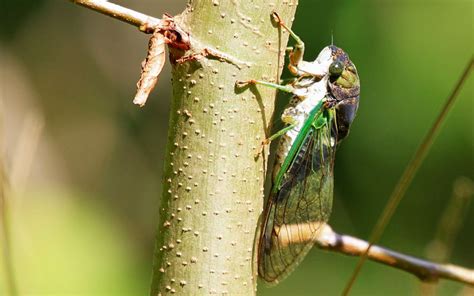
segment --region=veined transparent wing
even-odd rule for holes
[[[331,120],[327,120],[325,124],[320,127],[313,126],[316,121],[304,123],[311,125],[282,180],[278,190],[273,190],[267,203],[263,221],[263,226],[260,238],[258,254],[259,275],[267,282],[275,284],[284,279],[301,261],[314,244],[314,239],[321,225],[328,221],[331,212],[333,192],[333,172],[335,152],[336,133]],[[319,116],[327,116],[323,114]]]

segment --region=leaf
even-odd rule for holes
[[[149,42],[147,56],[142,63],[141,75],[140,79],[137,83],[137,92],[133,101],[133,103],[143,107],[146,102],[148,97],[155,86],[157,82],[158,77],[162,70],[165,62],[165,53],[166,39],[164,35],[157,30],[152,35]]]

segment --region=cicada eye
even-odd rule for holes
[[[344,69],[344,66],[342,62],[337,60],[331,64],[329,68],[329,72],[331,76],[340,76],[342,73]]]

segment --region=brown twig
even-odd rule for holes
[[[142,31],[146,33],[152,33],[156,27],[160,27],[163,23],[161,19],[155,18],[127,8],[121,6],[113,3],[101,0],[69,0],[72,2],[90,9],[101,13],[122,21],[128,23],[137,27]]]
[[[141,77],[137,84],[137,93],[133,101],[136,104],[142,107],[156,84],[159,75],[165,63],[165,45],[184,51],[190,48],[189,35],[176,25],[172,16],[165,14],[162,19],[155,18],[135,11],[106,1],[96,0],[71,0],[72,2],[98,12],[128,23],[138,27],[140,31],[153,34],[149,42],[147,56],[142,64]]]
[[[367,255],[368,259],[408,272],[416,276],[421,280],[427,282],[433,282],[442,279],[448,279],[471,285],[474,285],[474,270],[450,264],[441,264],[435,263],[399,253],[382,247],[373,245],[370,249]],[[316,238],[312,238],[312,233],[307,233],[301,232],[302,227],[298,227],[298,225],[288,225],[277,230],[279,231],[280,245],[302,243],[314,239],[317,246],[321,249],[332,251],[352,256],[360,256],[365,253],[369,245],[366,241],[351,236],[335,233],[329,225],[325,224],[311,226],[307,229],[316,229],[313,227],[319,227],[319,231]]]
[[[166,30],[170,30],[170,19],[161,20],[115,4],[106,1],[98,0],[70,0],[74,3],[117,19],[138,27],[140,31],[147,33],[154,33],[150,39],[147,56],[142,64],[140,80],[137,83],[137,92],[135,97],[133,103],[142,107],[156,84],[159,75],[165,62],[165,47],[166,39],[164,34]]]

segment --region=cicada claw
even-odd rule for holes
[[[337,100],[333,99],[328,99],[324,101],[323,106],[325,109],[329,109],[333,107],[337,104]]]
[[[267,138],[263,140],[260,145],[257,151],[254,155],[254,158],[257,159],[264,151],[265,146],[269,145],[271,143],[271,139]]]
[[[249,85],[253,85],[257,83],[256,80],[252,79],[251,80],[247,80],[243,81],[240,80],[236,81],[236,83],[235,84],[237,88],[241,88],[245,87]]]
[[[279,13],[274,12],[273,11],[271,15],[273,19],[273,20],[280,25],[284,24],[283,23],[283,22],[278,14]]]

